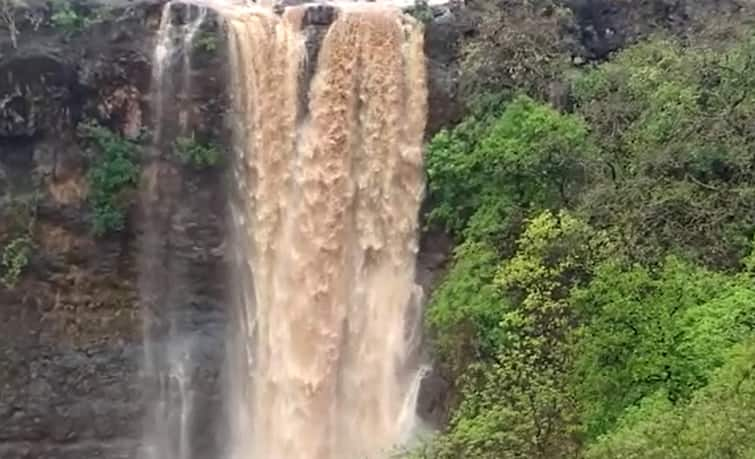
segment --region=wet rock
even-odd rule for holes
[[[319,4],[308,7],[304,16],[303,23],[304,26],[312,25],[315,26],[328,26],[335,20],[337,13],[337,9],[332,5],[322,4]]]
[[[70,96],[69,88],[73,80],[72,69],[63,61],[55,56],[47,54],[24,55],[13,59],[0,59],[0,137],[31,137],[39,135],[50,127],[60,124],[60,118],[66,115],[64,109]]]
[[[607,58],[609,54],[656,32],[665,31],[682,36],[717,21],[723,26],[728,22],[733,23],[738,14],[753,14],[740,11],[745,8],[753,8],[748,3],[735,0],[652,0],[641,2],[630,0],[566,0],[564,4],[573,10],[578,26],[578,38],[585,52],[583,59],[590,60],[601,60]]]
[[[435,371],[431,371],[422,379],[417,401],[417,413],[420,418],[435,428],[439,428],[447,421],[448,409],[447,405],[450,386],[448,382]]]
[[[464,37],[474,31],[476,26],[468,11],[458,2],[450,2],[448,5],[433,6],[433,20],[425,25],[425,52],[427,61],[429,102],[427,132],[428,138],[442,128],[449,126],[461,119],[464,109],[459,93],[460,79],[460,48]]]

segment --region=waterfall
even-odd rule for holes
[[[187,107],[183,102],[191,92],[191,67],[192,41],[207,12],[205,8],[182,5],[183,21],[175,20],[177,3],[169,2],[164,5],[153,58],[152,92],[153,100],[153,143],[146,161],[140,191],[143,216],[140,241],[140,270],[139,285],[143,311],[144,341],[144,361],[143,370],[146,384],[147,408],[144,430],[144,446],[141,456],[145,459],[191,459],[194,400],[192,377],[194,340],[185,325],[188,320],[184,308],[187,263],[173,254],[173,236],[177,218],[175,208],[181,194],[181,186],[178,172],[169,158],[173,142],[177,136],[187,134]]]
[[[309,11],[324,5],[293,6],[276,15],[271,8],[217,1],[208,3],[222,16],[227,34],[233,157],[230,204],[232,224],[228,247],[234,262],[232,272],[235,321],[229,341],[227,404],[230,430],[229,454],[232,459],[371,459],[388,457],[415,425],[415,402],[422,370],[417,357],[421,291],[414,281],[419,209],[423,194],[422,146],[427,106],[427,95],[422,26],[395,6],[379,3],[336,3],[328,29],[314,40],[307,32]],[[190,20],[177,30],[166,4],[155,54],[155,128],[158,145],[166,136],[166,98],[182,91],[169,81],[191,81],[189,77],[166,77],[177,61],[186,73],[191,64],[185,50],[197,29]],[[155,459],[190,459],[191,452],[182,439],[192,421],[191,397],[183,394],[185,385],[163,384],[156,409],[145,441]],[[180,375],[181,361],[148,343],[147,373]],[[165,414],[173,410],[180,415],[178,421]],[[196,22],[204,15],[198,8]],[[190,357],[190,348],[181,348]]]
[[[383,455],[402,437],[402,413],[417,370],[410,358],[415,330],[406,327],[418,304],[418,289],[414,283],[418,211],[422,196],[422,141],[426,111],[425,69],[421,28],[403,16],[398,9],[383,5],[358,4],[342,6],[321,43],[311,83],[303,88],[301,75],[307,58],[302,22],[307,7],[288,8],[280,18],[264,10],[234,10],[228,20],[235,111],[238,115],[235,142],[239,156],[235,175],[239,198],[235,219],[242,228],[237,234],[248,279],[241,279],[249,371],[234,376],[249,383],[246,398],[239,405],[249,423],[241,429],[240,458],[356,459]]]

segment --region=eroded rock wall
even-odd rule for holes
[[[225,218],[221,168],[198,171],[180,164],[166,152],[160,159],[146,160],[150,148],[151,58],[161,7],[160,3],[108,4],[69,4],[78,21],[65,22],[46,4],[15,9],[16,47],[4,30],[0,42],[0,251],[28,229],[32,243],[28,262],[15,286],[0,285],[0,458],[127,458],[135,455],[141,435],[144,400],[139,371],[142,359],[142,307],[139,292],[139,243],[145,217],[136,188],[124,194],[127,216],[124,229],[96,237],[92,228],[93,215],[87,174],[99,151],[88,146],[76,130],[83,121],[94,121],[120,136],[137,142],[142,180],[152,173],[161,186],[152,204],[166,211],[158,235],[168,256],[161,259],[165,272],[180,269],[183,276],[165,289],[184,290],[183,305],[191,313],[192,326],[203,339],[204,346],[194,367],[199,404],[218,405],[219,369],[222,362],[224,310],[223,239]],[[203,125],[195,128],[218,135],[222,127],[222,76],[216,73],[221,56],[200,56],[195,63],[205,69],[192,77],[198,82],[186,103]],[[212,447],[211,430],[203,428],[202,441]]]

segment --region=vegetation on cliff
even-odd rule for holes
[[[79,134],[87,142],[93,150],[93,160],[88,173],[88,179],[90,187],[90,201],[93,213],[92,218],[92,227],[96,235],[102,235],[111,231],[117,231],[123,229],[126,219],[126,210],[130,202],[128,194],[135,187],[140,174],[137,145],[133,142],[96,123],[81,123],[79,127]]]
[[[426,458],[751,458],[755,452],[755,441],[750,433],[755,426],[755,287],[753,283],[755,216],[755,39],[709,42],[656,37],[631,46],[602,63],[581,68],[566,65],[553,40],[539,40],[533,28],[494,27],[518,19],[510,15],[484,21],[481,35],[468,43],[466,64],[472,79],[470,96],[478,101],[462,123],[435,136],[428,147],[429,224],[446,228],[458,242],[446,276],[431,297],[426,316],[439,369],[453,385],[448,427],[415,455]],[[555,7],[546,14],[530,15],[529,23],[549,22],[553,34],[569,26],[569,12]],[[554,80],[569,88],[568,102],[555,108],[544,101]],[[503,53],[501,43],[515,43],[510,54]],[[480,98],[491,89],[503,96]],[[546,8],[539,2],[530,2],[529,8]]]
[[[208,168],[216,165],[220,162],[221,156],[220,147],[211,143],[198,141],[194,134],[189,137],[180,137],[175,141],[174,150],[177,157],[182,164],[198,169]]]

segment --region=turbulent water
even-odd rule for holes
[[[229,358],[230,455],[235,459],[358,459],[387,457],[393,448],[405,441],[413,426],[418,372],[417,350],[420,289],[414,282],[419,210],[423,189],[422,148],[427,96],[422,28],[394,6],[373,3],[339,4],[335,18],[312,52],[304,24],[308,6],[288,7],[281,16],[261,7],[214,5],[224,18],[228,45],[234,129],[234,166],[232,202],[233,232],[229,246],[236,257],[233,276],[236,288],[237,328]],[[171,451],[162,458],[185,459]]]

